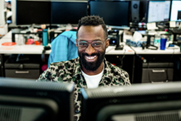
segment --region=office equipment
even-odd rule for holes
[[[169,32],[170,30],[173,35],[173,43],[180,46],[181,44],[181,29],[179,28],[171,28],[170,27]]]
[[[35,80],[20,79],[8,78],[0,78],[0,100],[1,120],[8,120],[13,121],[11,120],[32,121],[61,121],[59,120],[68,121],[74,121],[73,119],[74,111],[73,94],[74,84],[65,83],[59,82],[60,83],[50,82],[35,82]]]
[[[51,4],[51,24],[78,24],[78,20],[82,17],[86,16],[87,14],[87,1],[76,2],[74,1],[75,2],[70,1],[66,2],[60,1],[55,1],[57,2],[52,1]]]
[[[35,0],[37,1],[31,0],[17,0],[16,5],[16,24],[19,25],[23,25],[40,24],[50,24],[50,9],[51,5],[50,1],[44,0]]]
[[[109,30],[108,33],[108,37],[110,40],[109,39],[110,46],[115,46],[116,45],[115,51],[116,50],[123,50],[124,46],[123,43],[121,46],[120,43],[120,38],[122,43],[123,41],[123,31],[119,30],[120,29],[116,30],[118,29],[112,29],[114,30]]]
[[[172,3],[171,10],[171,14],[170,21],[181,21],[181,9],[180,4],[181,6],[181,1],[177,0],[173,0]]]
[[[81,90],[82,94],[82,120],[89,121],[142,121],[140,120],[147,121],[164,121],[166,120],[171,121],[175,121],[180,120],[181,98],[179,95],[181,94],[181,82],[176,82],[174,83],[168,83],[146,84],[140,84],[142,85],[135,84],[131,86],[121,87],[103,87],[92,89],[83,89]]]
[[[108,30],[108,31],[109,45],[112,46],[114,46],[118,44],[119,42],[119,30],[115,30],[117,29],[113,30]]]
[[[172,81],[174,80],[174,63],[173,56],[165,53],[166,54],[159,54],[159,51],[155,52],[155,55],[154,53],[150,53],[150,55],[146,54],[140,53],[136,50],[137,53],[135,57],[135,71],[136,69],[134,76],[135,74],[135,83],[160,83]],[[169,50],[165,50],[163,51],[167,51]],[[164,50],[159,50],[162,51]]]
[[[146,18],[148,23],[153,22],[165,22],[169,21],[170,9],[170,3],[172,2],[168,1],[163,1],[159,0],[161,1],[148,1],[148,5],[147,10],[148,8],[147,13],[147,18]]]
[[[138,23],[140,19],[139,13],[141,12],[139,12],[140,8],[140,1],[131,1],[131,16],[133,24],[134,22]]]
[[[90,6],[89,4],[90,10],[90,15],[98,15],[103,18],[104,21],[106,25],[121,26],[125,27],[124,26],[128,27],[129,25],[129,1],[114,1],[110,2],[106,1],[90,1]]]
[[[11,55],[6,61],[4,65],[5,71],[5,77],[16,78],[22,78],[31,79],[35,79],[39,78],[40,72],[40,56],[38,55],[27,55],[19,54],[17,55]]]

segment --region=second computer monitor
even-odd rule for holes
[[[169,21],[170,9],[170,3],[172,2],[168,1],[149,1],[148,8],[148,12],[147,21],[148,23],[153,22],[158,22]]]
[[[172,0],[171,14],[170,22],[171,21],[181,21],[181,1],[175,0],[173,2]]]
[[[90,1],[90,15],[98,15],[103,18],[103,20],[106,22],[104,23],[108,25],[121,26],[129,26],[129,1],[116,1],[112,2],[104,1]]]
[[[16,3],[16,24],[19,25],[23,25],[40,24],[49,24],[50,22],[50,1],[46,0],[17,0]]]
[[[84,3],[84,1],[78,2],[65,2],[59,1],[61,2],[51,2],[51,24],[78,24],[78,20],[82,17],[87,15],[87,4],[86,0]]]

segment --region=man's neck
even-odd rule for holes
[[[85,74],[90,75],[96,75],[102,72],[104,65],[104,63],[102,62],[98,69],[94,71],[86,70],[82,65],[82,70]]]

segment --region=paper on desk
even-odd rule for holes
[[[133,41],[135,41],[136,42],[141,40],[142,38],[142,37],[141,33],[135,31],[133,37]]]
[[[170,27],[176,27],[176,22],[174,21],[170,21]]]
[[[156,23],[147,23],[147,29],[150,30],[158,29],[158,27],[156,27]]]

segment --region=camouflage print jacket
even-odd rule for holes
[[[79,61],[79,57],[68,61],[58,62],[50,64],[50,66],[46,71],[41,74],[38,80],[53,81],[60,81],[62,80],[66,82],[74,82],[75,84],[75,120],[80,121],[80,99],[81,94],[80,89],[83,88],[87,88],[86,82],[81,72],[81,69]],[[128,73],[118,67],[113,65],[107,61],[106,62],[106,58],[104,61],[105,67],[103,75],[100,82],[99,81],[99,86],[111,86],[130,85],[130,82]]]

